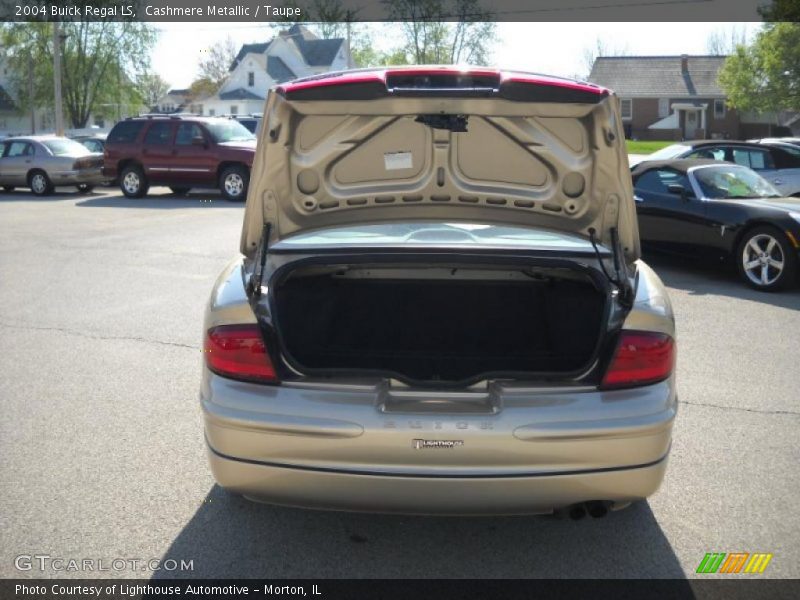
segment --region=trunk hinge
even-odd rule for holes
[[[618,298],[621,305],[627,308],[633,307],[634,293],[633,288],[630,283],[630,280],[622,248],[620,242],[618,231],[616,227],[609,228],[613,257],[614,277],[607,271],[601,255],[598,248],[596,238],[596,231],[593,227],[588,230],[591,242],[597,256],[598,261],[602,270],[608,281],[615,285],[618,291]]]
[[[260,297],[267,254],[269,240],[271,229],[271,223],[265,223],[263,228],[258,255],[258,262],[254,267],[253,271],[248,281],[247,292],[257,297]]]

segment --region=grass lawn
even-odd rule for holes
[[[627,150],[629,154],[648,154],[675,143],[674,141],[640,141],[626,140]]]

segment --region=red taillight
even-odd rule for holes
[[[662,333],[638,331],[622,331],[614,356],[606,372],[601,385],[603,389],[640,386],[657,382],[666,379],[671,373],[674,367],[676,354],[674,341],[670,336]]]
[[[230,325],[220,326],[210,329],[206,334],[204,345],[204,351],[206,362],[210,370],[222,376],[246,381],[276,383],[278,379],[258,326],[254,325]]]

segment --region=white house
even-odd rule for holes
[[[345,38],[320,39],[304,26],[295,24],[290,29],[282,31],[269,42],[243,45],[230,68],[230,74],[217,93],[207,98],[195,100],[192,105],[193,112],[207,115],[248,114],[262,112],[268,90],[275,85],[293,79],[348,68],[349,54]]]
[[[187,104],[190,98],[190,89],[170,89],[167,93],[157,100],[156,104],[149,109],[153,112],[160,113],[178,113],[187,110],[188,106]]]

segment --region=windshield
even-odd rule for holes
[[[664,160],[677,157],[687,151],[691,150],[690,146],[679,144],[673,144],[657,151],[645,157],[648,161],[657,160]]]
[[[693,174],[706,198],[719,199],[737,199],[775,197],[782,196],[775,188],[760,176],[749,168],[730,165],[732,166],[715,166],[693,170]]]
[[[254,140],[255,136],[245,127],[237,121],[230,120],[218,122],[208,123],[207,126],[215,142],[220,143],[226,142],[245,141]]]
[[[43,140],[42,143],[54,156],[82,156],[90,153],[90,151],[83,145],[73,140],[67,139],[51,139],[47,140]]]

